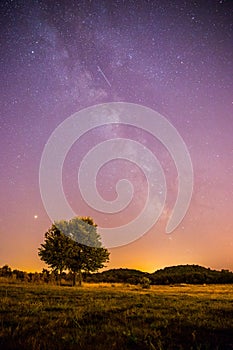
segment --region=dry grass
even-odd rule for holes
[[[217,349],[233,349],[233,285],[192,286],[187,285],[177,286],[152,286],[148,291],[138,286],[102,283],[98,284],[84,284],[82,288],[61,287],[49,285],[41,285],[10,283],[6,281],[0,281],[0,349],[92,349],[100,350],[111,349],[146,349],[150,350],[159,349]]]

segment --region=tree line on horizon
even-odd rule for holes
[[[104,282],[111,283],[122,283],[136,285],[142,285],[146,287],[150,285],[163,285],[186,284],[229,284],[233,283],[233,272],[223,269],[220,271],[214,270],[197,265],[180,265],[169,267],[151,273],[143,272],[138,270],[122,268],[118,269],[112,269],[97,273],[93,273],[83,272],[83,281],[91,283],[100,283]],[[61,276],[53,270],[43,269],[42,272],[29,273],[15,269],[14,271],[7,265],[0,268],[0,277],[8,278],[12,281],[17,280],[22,282],[37,283],[59,284],[66,285],[71,285],[73,282],[73,276],[72,272],[67,272],[63,271]]]

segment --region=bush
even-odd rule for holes
[[[143,289],[149,289],[150,287],[150,283],[151,283],[150,279],[146,277],[142,277],[140,280],[140,284]]]

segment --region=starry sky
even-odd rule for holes
[[[163,115],[178,131],[185,142],[191,156],[194,173],[194,189],[189,209],[182,222],[171,235],[165,234],[164,230],[177,194],[177,173],[172,158],[160,142],[147,133],[129,126],[111,125],[100,127],[82,136],[71,148],[63,166],[63,185],[67,200],[78,215],[91,215],[99,226],[110,227],[126,223],[138,215],[145,200],[147,184],[143,172],[136,166],[125,160],[116,159],[101,168],[97,177],[98,190],[105,200],[113,200],[116,196],[115,183],[123,177],[129,179],[134,187],[134,197],[131,204],[122,212],[115,214],[99,213],[88,206],[81,197],[77,182],[77,170],[83,157],[91,147],[112,137],[124,137],[136,140],[156,154],[165,173],[168,193],[164,210],[159,220],[150,231],[134,242],[121,247],[112,248],[108,268],[129,267],[151,272],[159,268],[180,264],[196,264],[217,269],[233,269],[233,219],[232,214],[233,192],[233,121],[232,12],[232,1],[223,0],[189,1],[180,0],[154,1],[81,1],[9,0],[0,2],[0,134],[1,181],[0,186],[0,266],[8,263],[11,267],[29,271],[38,271],[45,267],[36,254],[51,223],[41,199],[39,184],[39,170],[42,153],[46,143],[54,129],[68,117],[84,108],[107,102],[129,102],[149,107]]]

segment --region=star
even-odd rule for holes
[[[22,261],[22,251],[11,245],[11,236],[20,241],[23,236],[30,249],[36,250],[32,246],[30,226],[22,227],[22,216],[25,223],[35,222],[38,238],[45,228],[43,224],[48,218],[40,194],[39,171],[42,152],[52,132],[71,115],[91,106],[115,101],[139,104],[154,110],[166,117],[181,136],[190,152],[194,170],[194,195],[202,188],[196,206],[191,200],[191,208],[185,217],[185,222],[172,237],[172,245],[181,235],[180,247],[183,251],[198,239],[198,244],[194,244],[193,261],[203,253],[203,261],[207,266],[211,262],[220,265],[232,260],[232,253],[226,249],[224,242],[230,235],[225,231],[232,226],[231,206],[232,196],[230,189],[232,185],[232,88],[231,59],[232,53],[231,2],[222,0],[202,5],[197,1],[141,1],[140,6],[131,1],[100,2],[70,1],[35,1],[29,2],[4,0],[0,5],[2,23],[1,30],[0,59],[1,63],[0,78],[1,83],[0,96],[1,106],[0,131],[1,196],[0,207],[2,223],[10,233],[4,242],[2,260],[7,260],[12,255]],[[100,141],[120,137],[135,139],[153,152],[164,170],[167,184],[167,208],[172,209],[177,194],[176,177],[176,159],[170,157],[169,151],[160,144],[160,139],[153,140],[152,135],[143,132],[141,137],[132,127],[122,126],[120,122],[105,133],[104,127],[92,131],[75,142],[64,161],[64,166],[61,170],[67,200],[77,214],[93,216],[94,220],[110,227],[118,224],[117,216],[93,211],[86,205],[79,192],[77,181],[77,170],[85,154]],[[115,184],[106,180],[114,172],[117,180],[129,174],[135,183],[136,195],[131,207],[127,207],[128,213],[120,212],[119,217],[123,225],[128,224],[128,217],[133,221],[135,212],[140,213],[140,206],[146,192],[146,181],[137,169],[127,167],[123,162],[121,167],[112,169],[109,165],[98,186],[107,198],[115,198]],[[155,224],[153,237],[148,234],[141,244],[126,247],[128,260],[133,262],[141,255],[146,254],[154,266],[159,260],[166,264],[167,251],[161,246],[155,254],[154,247],[160,247],[161,240]],[[176,264],[179,256],[178,244],[167,261]],[[122,266],[128,263],[116,249],[113,253],[113,261],[119,260]],[[215,242],[219,250],[209,249],[207,242]],[[170,213],[165,211],[160,224],[164,224]],[[92,174],[87,174],[86,185],[90,184]],[[198,226],[193,224],[198,215]],[[61,135],[61,144],[67,142]],[[162,195],[161,189],[158,185],[158,195]],[[77,156],[72,152],[72,148],[77,151]],[[21,228],[16,232],[14,225]],[[54,149],[54,161],[57,155]],[[43,208],[38,214],[37,208]],[[207,205],[214,209],[209,211]],[[152,246],[153,252],[148,254]]]

